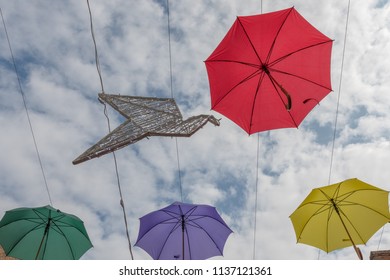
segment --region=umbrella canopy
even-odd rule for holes
[[[212,109],[226,116],[250,134],[257,132],[281,128],[297,127],[311,110],[331,91],[330,65],[331,59],[331,50],[333,41],[316,29],[299,14],[294,8],[265,14],[249,16],[239,16],[221,42],[205,62],[209,79]]]
[[[75,259],[79,259],[92,245],[82,221],[76,216],[62,212],[49,206],[34,208],[19,208],[7,211],[0,222],[0,243],[7,255],[15,258],[28,260],[37,259],[58,260]]]
[[[361,259],[362,257],[356,245],[359,244],[364,244],[385,224],[390,221],[390,217],[388,199],[388,191],[376,187],[368,184],[355,178],[346,180],[339,183],[319,188],[314,188],[294,212],[290,216],[296,234],[297,242],[313,246],[327,252],[346,247],[353,246]]]
[[[223,255],[223,249],[228,236],[233,232],[226,224],[216,210],[216,208],[208,205],[199,205],[176,202],[164,208],[150,213],[140,218],[140,226],[138,238],[135,246],[141,247],[154,259],[187,259],[196,260],[206,259],[214,256]]]

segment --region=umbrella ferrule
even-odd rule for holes
[[[332,204],[332,205],[337,213],[339,214],[339,210],[338,207],[335,202],[333,198],[331,198],[330,201]]]
[[[270,72],[267,65],[266,64],[262,64],[264,65],[261,65],[261,69],[268,75],[270,75]]]

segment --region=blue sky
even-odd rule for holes
[[[286,129],[260,133],[256,258],[262,259],[318,259],[318,249],[297,243],[289,217],[312,188],[328,184],[337,100],[339,93],[340,98],[331,183],[356,177],[373,185],[390,190],[387,163],[390,159],[389,113],[390,95],[389,68],[390,6],[387,1],[352,0],[341,91],[339,91],[341,62],[348,0],[319,2],[306,0],[263,0],[263,13],[294,7],[311,23],[334,41],[332,56],[332,91],[306,118],[298,129]],[[74,166],[71,161],[106,134],[107,128],[102,106],[97,100],[100,84],[96,69],[86,1],[42,1],[0,0],[0,5],[4,15],[54,206],[65,212],[73,213],[83,219],[95,247],[84,255],[83,259],[129,259],[112,155],[108,155]],[[257,134],[249,136],[228,119],[210,110],[209,87],[204,61],[219,43],[238,15],[260,14],[260,0],[210,0],[206,1],[170,0],[173,94],[185,118],[199,114],[212,114],[221,120],[220,128],[209,124],[190,138],[180,138],[178,142],[184,198],[186,202],[213,204],[234,231],[225,247],[224,259],[251,259],[253,248],[254,195],[256,186],[256,171]],[[164,1],[111,1],[91,0],[91,6],[105,92],[127,95],[171,97],[166,6]],[[0,142],[0,214],[9,209],[45,205],[49,203],[8,49],[5,33],[0,31],[0,124],[3,132]],[[170,138],[150,138],[119,150],[117,156],[132,243],[136,242],[140,217],[180,199],[175,140]],[[385,227],[381,241],[379,232],[361,249],[367,259],[371,250],[390,248],[389,228]],[[353,249],[347,248],[330,254],[320,253],[320,259],[357,259]],[[122,121],[117,112],[108,108],[112,127],[116,127]],[[134,247],[135,259],[151,259],[142,249]]]

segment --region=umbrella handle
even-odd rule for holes
[[[360,260],[363,260],[363,256],[360,250],[355,244],[343,220],[339,211],[339,209],[333,199],[330,199],[331,202],[336,212],[339,217],[342,224],[351,242],[354,248],[356,253]]]
[[[272,82],[277,85],[286,97],[287,99],[287,104],[285,104],[285,107],[287,111],[290,111],[292,107],[292,102],[291,97],[287,90],[283,88],[283,86],[276,81],[273,76],[272,76],[267,68],[265,68],[265,72],[269,77]]]
[[[182,229],[182,260],[186,259],[185,258],[184,253],[185,255],[185,251],[184,247],[185,243],[184,241],[185,237],[184,238],[185,232],[185,217],[183,214],[181,217],[182,221],[181,219]]]
[[[285,95],[287,99],[287,104],[285,104],[287,112],[288,111],[290,111],[292,106],[291,96],[290,95],[282,86],[278,84],[280,87],[280,88]]]
[[[363,260],[363,256],[361,251],[360,248],[354,245],[355,252],[356,252],[360,260]]]
[[[36,255],[35,260],[37,260],[40,252],[41,250],[42,245],[45,238],[48,234],[49,229],[51,220],[51,218],[49,218],[45,228],[44,234],[41,241]]]

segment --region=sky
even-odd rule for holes
[[[184,202],[213,205],[233,231],[226,242],[224,256],[215,259],[323,260],[334,259],[358,259],[351,246],[328,254],[313,247],[297,243],[289,216],[313,188],[355,178],[390,191],[388,164],[390,160],[390,94],[390,81],[387,76],[390,71],[389,47],[390,37],[390,3],[382,0],[351,0],[347,34],[346,27],[348,1],[271,0],[171,0],[169,6],[171,37],[171,59],[170,61],[166,1],[112,1],[90,0],[94,29],[105,92],[114,94],[161,97],[174,97],[185,118],[200,114],[211,114],[222,120],[219,127],[208,124],[191,137],[174,139],[158,137],[143,140],[116,152],[120,180],[132,244],[138,239],[139,217],[180,200],[180,178]],[[101,89],[96,67],[87,1],[0,0],[0,5],[5,21],[48,187],[45,186],[4,30],[0,31],[0,152],[0,215],[13,208],[49,205],[48,188],[53,207],[78,216],[83,220],[94,247],[81,258],[87,260],[130,259],[113,158],[110,154],[74,166],[71,161],[108,133],[107,122],[97,96]],[[204,62],[222,39],[238,15],[252,15],[293,7],[314,26],[334,41],[331,62],[332,92],[309,114],[298,128],[272,130],[250,136],[230,120],[210,109],[209,83]],[[390,249],[390,227],[386,226],[373,236],[367,244],[359,246],[367,260],[371,251]],[[116,111],[108,107],[111,126],[116,128],[123,120]],[[140,247],[133,247],[134,259],[152,259]],[[254,228],[256,187],[258,196],[256,232]],[[343,51],[345,34],[347,39],[343,58]],[[172,66],[172,88],[171,79],[170,62]]]

